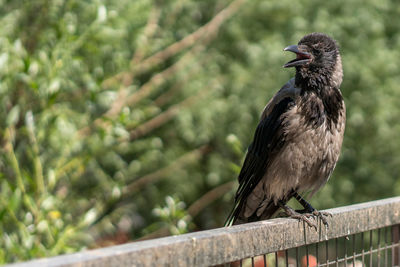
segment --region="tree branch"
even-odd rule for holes
[[[135,180],[128,185],[121,189],[121,196],[117,199],[115,199],[104,205],[106,206],[102,209],[101,214],[97,218],[91,225],[95,225],[101,221],[105,217],[119,207],[123,205],[125,200],[131,195],[138,191],[147,185],[147,184],[156,182],[164,178],[168,174],[174,170],[184,165],[198,160],[205,154],[211,151],[210,146],[204,145],[196,149],[186,153],[177,159],[169,165],[156,171],[141,177]]]
[[[188,213],[193,217],[197,216],[202,210],[213,202],[217,199],[231,190],[235,184],[235,181],[231,181],[224,184],[220,185],[206,193],[192,204],[188,209]]]
[[[218,31],[220,27],[225,21],[236,13],[241,5],[246,1],[244,0],[233,0],[226,8],[221,11],[210,21],[198,29],[194,32],[185,37],[181,40],[169,46],[163,50],[151,56],[144,60],[137,71],[144,72],[153,67],[157,65],[178,53],[190,46],[191,46],[203,38],[208,35],[212,35]]]
[[[211,190],[205,194],[197,200],[188,208],[188,212],[190,216],[195,217],[203,210],[212,203],[219,198],[228,192],[232,189],[235,183],[234,181],[230,181],[215,188]],[[147,240],[166,236],[170,235],[168,227],[162,227],[153,232],[152,232],[137,239],[135,241]]]
[[[162,237],[169,236],[171,234],[168,227],[164,227],[160,228],[155,231],[141,237],[133,241],[140,241],[152,239]]]
[[[106,80],[103,84],[105,85],[110,83],[110,80],[122,78],[123,87],[121,85],[117,99],[111,107],[101,118],[97,118],[94,122],[95,126],[105,125],[104,117],[112,118],[121,111],[124,106],[133,105],[148,95],[149,95],[153,88],[160,85],[172,74],[182,67],[180,64],[184,65],[188,53],[180,60],[165,70],[155,75],[146,83],[139,88],[136,92],[129,96],[127,89],[127,87],[131,85],[134,76],[139,73],[144,72],[158,64],[173,56],[203,39],[209,41],[211,37],[216,35],[220,27],[225,21],[236,13],[245,0],[233,0],[226,8],[221,11],[210,21],[198,29],[181,40],[173,44],[142,61],[138,61],[132,70],[118,74]],[[87,135],[89,132],[89,127],[85,127],[79,131],[79,135]],[[149,15],[148,25],[152,25],[153,16]],[[134,55],[131,62],[135,62],[135,55]]]
[[[147,23],[145,27],[143,35],[145,39],[141,46],[136,50],[130,64],[135,65],[143,59],[144,55],[144,48],[147,47],[148,41],[154,34],[156,31],[158,27],[158,22],[160,17],[161,11],[160,7],[157,6],[157,4],[154,4],[153,8],[150,13],[148,19]]]
[[[103,119],[113,119],[121,111],[124,106],[129,106],[133,105],[151,93],[153,89],[159,86],[172,76],[178,70],[187,65],[194,53],[204,49],[204,46],[200,46],[191,49],[192,53],[190,51],[186,54],[179,60],[175,63],[166,69],[159,73],[153,76],[149,81],[144,84],[135,92],[129,96],[127,89],[120,88],[117,99],[112,104],[110,109],[101,116],[93,121],[92,126],[97,127],[107,127],[110,122]],[[82,137],[87,136],[90,132],[90,126],[86,126],[78,131],[78,136]]]
[[[133,80],[133,76],[144,72],[157,65],[180,52],[196,43],[199,43],[201,39],[208,37],[208,41],[213,36],[215,36],[222,24],[236,13],[245,0],[235,0],[216,15],[210,21],[182,39],[170,45],[163,50],[158,52],[142,61],[135,61],[133,56],[131,63],[131,70],[120,73],[117,74],[103,82],[103,85],[107,87],[109,85],[115,80],[124,79],[128,81]],[[152,19],[150,14],[148,25],[151,24]]]
[[[154,5],[148,17],[148,19],[142,35],[137,39],[143,38],[144,42],[139,46],[139,44],[133,55],[131,61],[130,65],[135,65],[139,63],[143,59],[144,55],[144,51],[148,44],[148,40],[153,36],[156,31],[158,27],[158,21],[160,17],[161,12],[160,8],[156,5]],[[108,88],[112,86],[115,82],[122,79],[124,84],[128,84],[128,85],[132,83],[133,75],[130,78],[129,72],[121,72],[107,79],[102,82],[102,86]]]
[[[141,177],[141,178],[137,179],[122,189],[122,193],[121,197],[125,197],[127,194],[131,194],[139,190],[149,183],[153,183],[163,178],[167,174],[178,168],[183,165],[197,160],[202,156],[210,151],[211,149],[207,144],[201,147],[187,153],[186,153],[177,159],[171,164],[159,170]]]
[[[131,141],[139,138],[147,134],[153,130],[161,126],[169,121],[177,115],[182,108],[192,105],[193,103],[204,95],[206,91],[201,91],[201,92],[184,100],[181,102],[170,107],[165,111],[155,117],[144,123],[139,126],[130,132],[130,139]]]

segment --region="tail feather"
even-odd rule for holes
[[[245,201],[241,203],[237,203],[230,213],[224,225],[225,226],[237,225],[245,223],[253,222],[263,220],[269,219],[273,217],[280,207],[274,203],[274,201],[270,200],[266,205],[263,212],[259,215],[257,215],[257,211],[252,214],[252,215],[248,217],[244,216],[245,205]]]

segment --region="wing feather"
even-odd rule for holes
[[[252,144],[249,147],[240,173],[238,178],[239,182],[239,186],[235,198],[235,204],[224,225],[231,225],[236,221],[244,208],[246,200],[251,193],[264,176],[267,171],[268,163],[272,161],[283,145],[285,141],[283,126],[284,115],[294,104],[294,99],[296,88],[293,87],[292,81],[289,81],[275,96],[267,105],[255,132]]]

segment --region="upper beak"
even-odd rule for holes
[[[292,45],[285,48],[284,51],[289,51],[295,53],[296,53],[297,58],[286,63],[283,67],[286,68],[291,67],[300,66],[308,64],[311,60],[311,54],[300,50],[298,45]]]
[[[291,45],[285,48],[284,49],[283,51],[288,51],[296,53],[300,53],[298,46],[299,45]]]

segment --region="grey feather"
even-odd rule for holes
[[[234,207],[226,222],[227,225],[236,224],[271,218],[279,208],[278,202],[285,203],[292,198],[294,192],[309,192],[313,194],[327,182],[338,160],[342,143],[346,120],[345,107],[339,87],[343,76],[340,54],[336,42],[325,35],[316,33],[305,36],[299,43],[301,56],[286,65],[296,66],[296,77],[288,81],[275,95],[268,103],[264,109],[252,143],[249,147],[239,178],[239,187],[236,194]],[[314,52],[317,46],[319,50],[318,53]]]

